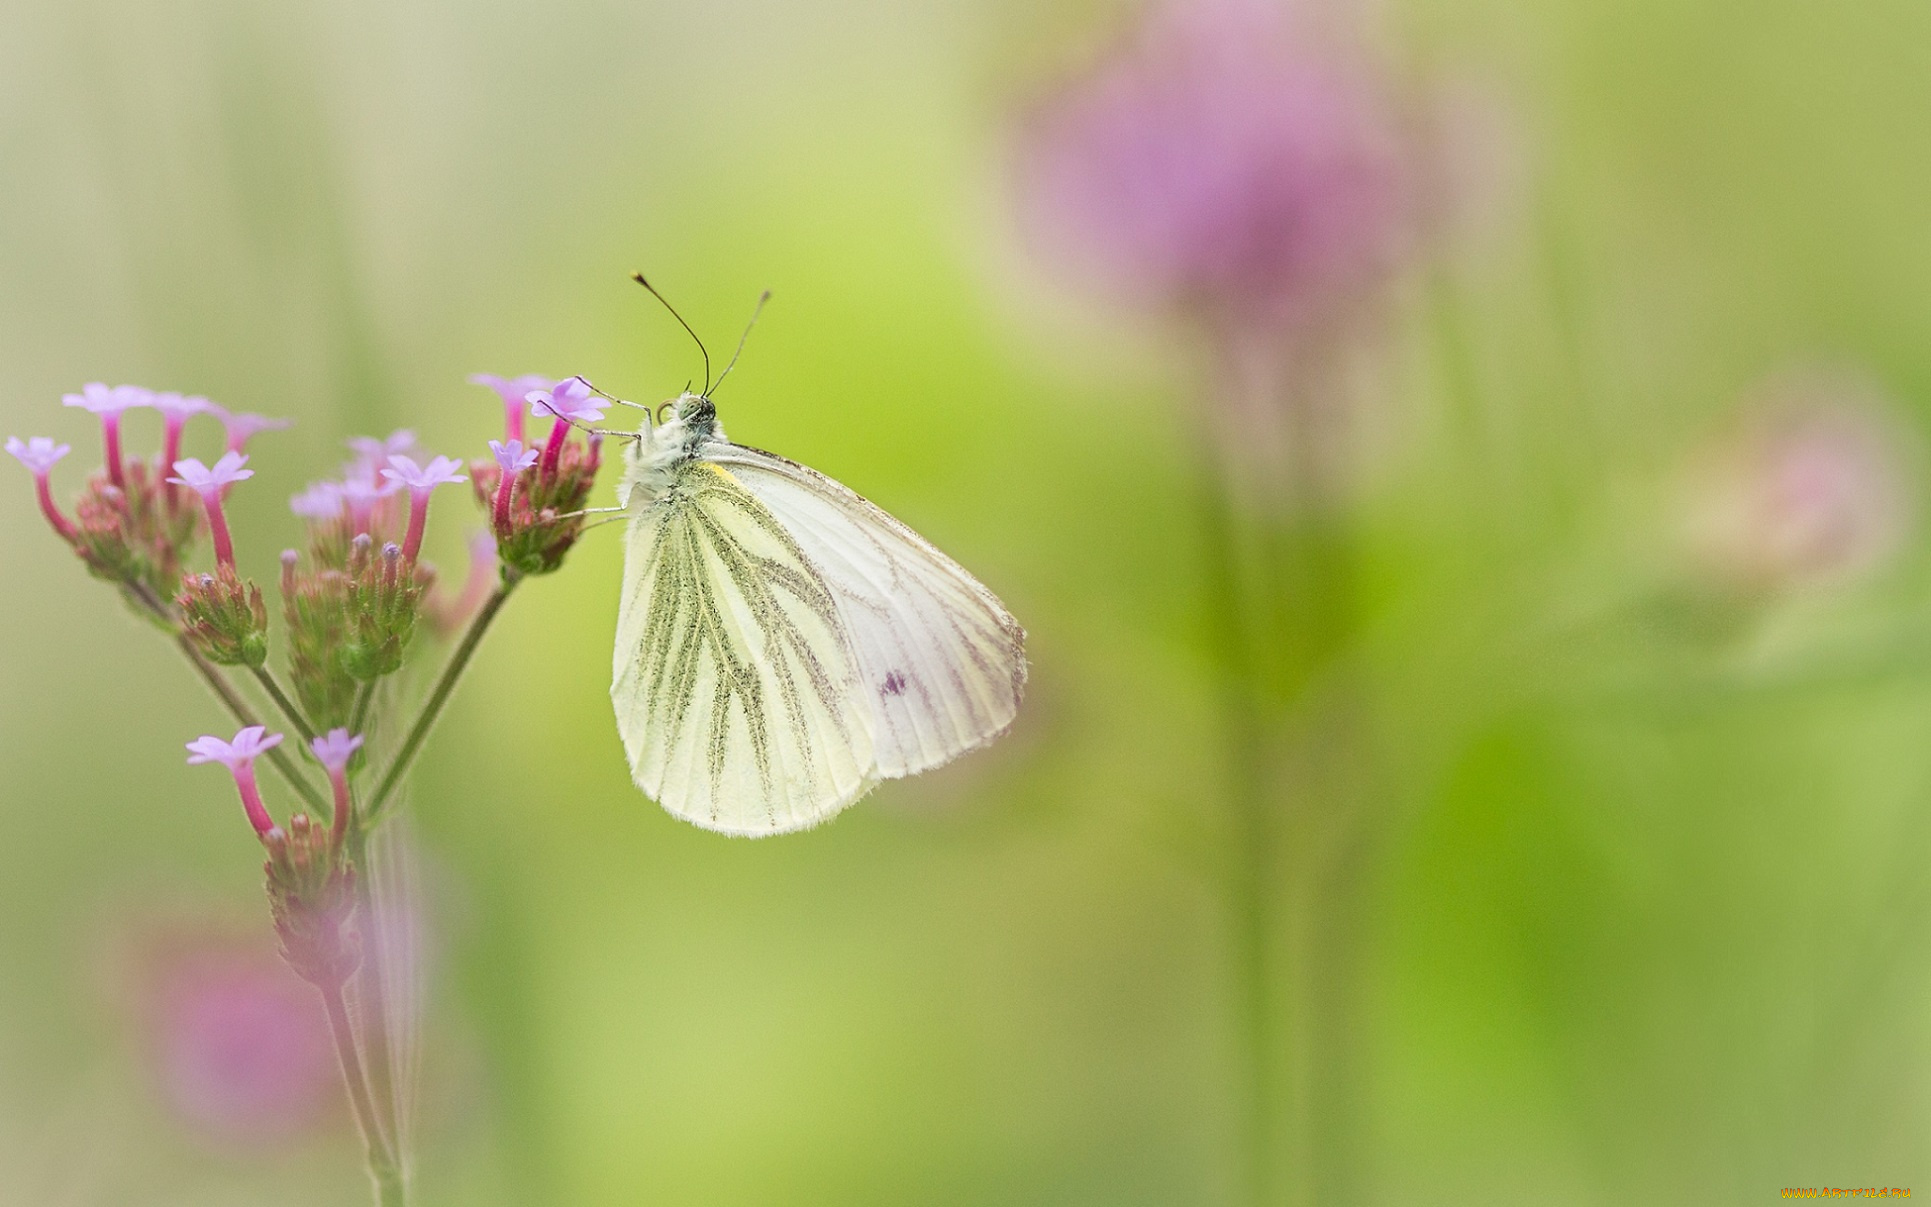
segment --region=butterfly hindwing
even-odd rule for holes
[[[871,719],[856,688],[860,676],[837,595],[787,526],[728,472],[698,459],[678,468],[669,489],[630,521],[611,695],[636,784],[668,810],[706,828],[746,835],[779,833],[815,825],[857,799],[875,782]]]
[[[778,456],[737,444],[709,445],[704,455],[727,471],[778,520],[834,597],[871,725],[875,776],[894,779],[936,767],[1005,733],[1016,715],[1025,682],[1024,632],[1000,601],[969,573],[899,520],[829,477]]]

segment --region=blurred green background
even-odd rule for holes
[[[1213,665],[1201,624],[1186,360],[1042,282],[1012,232],[1005,165],[1015,105],[1123,9],[1110,4],[638,3],[288,5],[19,0],[0,10],[0,434],[56,434],[82,453],[55,472],[64,498],[96,453],[93,423],[57,401],[86,380],[135,381],[299,420],[262,441],[232,510],[244,568],[265,577],[298,531],[281,500],[335,465],[344,437],[411,426],[434,451],[477,456],[501,413],[467,373],[582,372],[610,390],[654,401],[699,373],[693,349],[625,275],[645,267],[714,346],[729,346],[762,287],[777,295],[719,405],[732,437],[814,464],[897,512],[991,584],[1029,628],[1033,685],[1013,735],[941,773],[885,787],[829,827],[779,841],[731,842],[673,821],[630,787],[605,695],[620,555],[617,528],[592,533],[564,572],[519,592],[427,751],[410,802],[430,939],[416,1184],[423,1204],[1219,1204],[1237,1201],[1238,1069],[1215,858],[1219,780]],[[1404,288],[1374,389],[1386,448],[1356,507],[1367,616],[1353,656],[1382,842],[1360,897],[1361,996],[1351,1138],[1361,1201],[1398,1204],[1760,1203],[1787,1186],[1921,1186],[1931,1171],[1931,574],[1916,540],[1856,585],[1774,599],[1717,622],[1656,595],[1675,469],[1765,376],[1816,360],[1853,366],[1884,390],[1907,428],[1931,417],[1931,9],[1913,0],[1391,0],[1372,14],[1376,40],[1399,70],[1474,80],[1498,111],[1495,219]],[[182,764],[181,743],[227,724],[178,659],[52,541],[9,465],[0,598],[0,1202],[42,1205],[366,1202],[343,1108],[269,1143],[222,1138],[171,1108],[143,986],[158,930],[240,936],[268,952],[257,849],[219,775]],[[455,490],[437,499],[430,543],[453,575],[473,512]],[[153,416],[132,420],[132,449],[153,448]]]

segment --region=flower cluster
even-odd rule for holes
[[[306,530],[305,549],[284,552],[278,581],[288,692],[270,665],[270,607],[261,587],[243,573],[227,515],[234,491],[254,476],[248,447],[255,435],[289,426],[285,421],[226,410],[202,396],[91,382],[64,402],[98,416],[103,462],[86,480],[70,516],[56,500],[50,477],[72,448],[47,437],[9,438],[4,448],[32,473],[37,506],[49,525],[94,574],[115,584],[137,612],[172,633],[242,727],[231,741],[205,735],[190,746],[194,761],[228,765],[257,838],[268,848],[269,891],[289,962],[316,984],[339,984],[353,974],[357,956],[339,933],[354,886],[350,856],[360,825],[375,820],[474,645],[465,641],[411,735],[390,756],[389,774],[359,806],[350,791],[350,768],[360,766],[379,681],[404,667],[423,624],[443,635],[476,618],[479,626],[524,575],[555,571],[582,529],[581,514],[600,464],[599,436],[574,433],[603,414],[601,401],[581,378],[477,378],[504,398],[507,430],[492,459],[474,462],[488,527],[469,542],[472,565],[460,592],[437,594],[435,569],[422,557],[435,489],[472,480],[461,460],[427,454],[410,431],[349,441],[352,456],[335,479],[314,483],[290,501]],[[318,792],[259,719],[257,709],[223,672],[228,667],[245,669],[271,707],[303,738],[329,781],[332,793]],[[254,774],[256,760],[267,759],[309,806],[282,826],[273,819]],[[160,451],[150,458],[128,456],[124,429],[131,415],[146,410],[162,417]],[[197,419],[220,423],[220,451],[207,460],[185,453]],[[523,449],[525,412],[552,420],[542,449]],[[187,568],[204,539],[212,555],[209,569]]]
[[[246,815],[269,856],[264,866],[271,913],[285,961],[304,979],[326,991],[338,991],[354,973],[361,959],[360,949],[343,933],[354,907],[354,869],[343,855],[353,810],[346,768],[364,740],[340,728],[312,741],[309,748],[330,779],[333,795],[330,824],[325,830],[303,812],[294,813],[286,829],[276,823],[263,800],[254,768],[255,761],[280,745],[285,737],[257,725],[244,727],[229,741],[208,734],[188,744],[189,764],[222,763],[231,772]]]
[[[580,378],[478,378],[504,399],[507,430],[468,474],[461,460],[425,453],[410,432],[348,442],[353,455],[336,478],[311,484],[289,503],[306,530],[305,548],[282,553],[278,583],[287,689],[271,663],[270,607],[262,589],[244,573],[228,518],[235,491],[255,476],[248,449],[253,436],[288,425],[259,415],[231,413],[200,396],[91,382],[64,401],[99,417],[103,457],[68,514],[56,500],[50,478],[72,447],[48,437],[8,438],[4,447],[33,477],[36,505],[55,535],[97,576],[113,583],[136,612],[168,632],[240,727],[230,738],[205,734],[187,745],[190,763],[226,766],[265,859],[266,891],[284,962],[320,991],[382,1203],[403,1202],[400,1109],[394,1093],[394,1050],[386,1040],[381,929],[365,858],[371,835],[491,620],[522,577],[556,570],[583,529],[583,510],[600,464],[599,433],[576,431],[603,417],[602,399]],[[436,488],[473,481],[487,524],[469,543],[471,565],[460,592],[438,594],[434,568],[422,557]],[[406,665],[424,625],[437,636],[468,626],[396,748],[372,753],[364,737],[403,693],[376,689]],[[124,426],[131,412],[161,415],[160,451],[148,459],[127,456]],[[285,822],[277,820],[256,774],[265,760],[302,801]],[[222,444],[209,459],[186,453],[198,417],[221,424]],[[258,718],[270,709],[300,738],[309,766],[289,754],[284,737]],[[524,447],[526,413],[552,421],[541,449]],[[197,544],[206,540],[212,565],[190,570]],[[353,987],[361,1009],[349,1011],[344,992]],[[378,753],[384,768],[365,779]]]
[[[488,510],[499,556],[506,571],[539,575],[556,570],[583,530],[582,512],[601,462],[601,436],[589,426],[603,419],[607,403],[580,376],[554,381],[527,376],[510,379],[480,376],[471,380],[495,389],[505,402],[505,439],[491,442],[492,458],[472,461],[469,473],[478,502]],[[525,444],[525,405],[531,417],[551,420],[542,448]],[[572,438],[581,427],[582,439]]]

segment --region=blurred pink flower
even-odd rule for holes
[[[550,390],[563,383],[547,376],[531,374],[508,378],[492,374],[473,374],[468,379],[471,383],[488,387],[497,393],[505,409],[505,441],[522,441],[525,433],[523,407],[529,395],[534,392]]]
[[[239,454],[245,452],[248,442],[257,434],[268,431],[285,430],[293,425],[293,420],[275,419],[252,413],[231,413],[218,406],[211,405],[206,409],[223,423],[225,431],[225,447],[228,452]]]
[[[328,1116],[340,1098],[333,1050],[320,1000],[263,945],[198,936],[190,940],[161,944],[160,954],[152,958],[143,1010],[165,1099],[184,1121],[215,1139],[246,1148],[291,1139]]]
[[[1735,590],[1756,591],[1847,581],[1873,572],[1898,550],[1915,517],[1910,440],[1870,387],[1847,375],[1811,373],[1779,379],[1760,389],[1733,426],[1710,443],[1692,462],[1686,523],[1688,547],[1701,573]]]
[[[325,522],[341,518],[345,508],[344,488],[341,483],[325,481],[313,483],[301,493],[291,497],[289,504],[292,513],[303,519]]]
[[[164,420],[164,432],[161,462],[162,466],[172,466],[180,457],[181,443],[187,420],[195,415],[220,411],[207,398],[199,396],[185,396],[178,392],[157,392],[151,396],[150,405],[162,415]],[[174,503],[176,496],[171,483],[166,485],[166,496],[171,507]]]
[[[1409,241],[1411,222],[1403,141],[1393,111],[1375,75],[1359,61],[1295,33],[1275,8],[1250,0],[1182,0],[1152,8],[1127,44],[1038,104],[1022,132],[1018,171],[1022,223],[1038,254],[1097,289],[1146,305],[1205,313],[1216,322],[1272,327],[1305,325],[1373,290],[1399,262]]]
[[[374,477],[393,455],[409,455],[415,453],[419,447],[414,431],[407,429],[398,429],[385,438],[357,437],[348,440],[347,444],[356,457],[344,467],[344,477]]]

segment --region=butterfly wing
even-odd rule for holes
[[[834,597],[861,688],[857,694],[870,714],[875,776],[894,779],[937,767],[1004,734],[1016,715],[1025,681],[1024,631],[991,592],[955,562],[893,516],[829,477],[776,455],[731,443],[708,446],[705,457],[722,467],[781,522]]]
[[[778,834],[818,824],[862,796],[875,782],[871,726],[837,597],[800,544],[731,474],[698,460],[677,468],[669,489],[630,520],[611,695],[635,783],[667,810],[702,827],[738,835]]]

